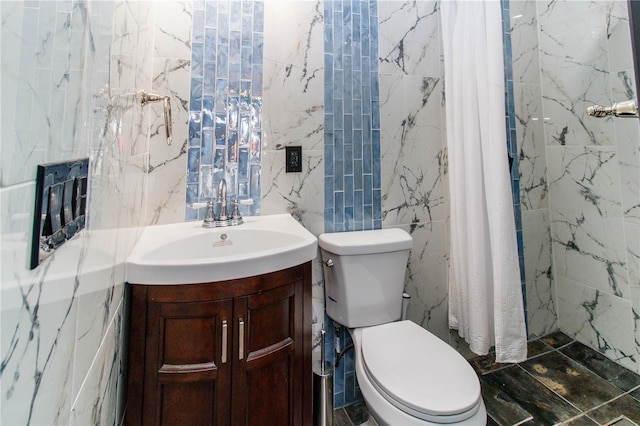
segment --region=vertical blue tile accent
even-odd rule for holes
[[[325,208],[324,212],[325,232],[335,232],[381,228],[380,147],[380,116],[379,105],[377,0],[328,0],[323,3],[324,13],[324,99],[325,115],[324,119],[325,161]],[[352,358],[336,369],[334,388],[334,406],[339,407],[362,398],[355,377]],[[340,337],[344,343],[349,337],[343,327]],[[327,318],[325,324],[331,324],[331,320]]]
[[[241,206],[242,215],[260,215],[260,173],[262,122],[262,92],[264,5],[262,0],[245,1],[225,0],[205,0],[200,3],[202,7],[194,9],[192,41],[192,68],[189,110],[189,134],[187,174],[186,220],[202,219],[205,209],[193,209],[188,205],[194,202],[206,202],[214,195],[218,183],[223,176],[227,181],[229,196],[253,200],[253,206]]]
[[[519,171],[516,132],[516,118],[515,111],[512,57],[510,23],[510,16],[509,11],[510,7],[509,0],[501,0],[502,12],[503,36],[504,58],[505,94],[506,118],[506,126],[508,155],[512,159],[511,178],[514,208],[518,253],[521,278],[521,285],[523,297],[523,302],[525,310],[525,323],[528,331],[528,321],[527,316],[525,270],[522,231],[520,196]]]

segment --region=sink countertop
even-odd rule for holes
[[[146,228],[128,258],[126,264],[126,281],[132,284],[162,285],[203,283],[243,278],[268,273],[302,264],[315,258],[317,250],[317,239],[289,214],[244,217],[243,225],[203,229],[201,221],[152,226]]]

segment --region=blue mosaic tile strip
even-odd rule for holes
[[[377,0],[326,0],[324,4],[324,42],[325,88],[324,95],[325,115],[324,119],[325,161],[325,208],[324,212],[325,232],[377,229],[382,227],[380,164],[380,126],[378,60],[378,33]]]
[[[517,146],[515,105],[512,63],[511,35],[510,16],[510,7],[509,0],[501,0],[503,31],[505,89],[506,123],[508,154],[512,160],[511,173],[511,179],[518,251],[518,256],[520,268],[522,293],[525,312],[525,322],[528,328],[527,313],[526,289],[524,255],[521,212],[519,172]]]
[[[201,0],[194,2],[192,44],[190,101],[189,106],[189,136],[187,162],[186,220],[200,220],[204,218],[205,208],[192,208],[191,203],[206,202],[216,195],[216,188],[222,178],[226,179],[229,199],[252,199],[254,204],[240,206],[242,215],[260,215],[260,185],[262,118],[262,95],[264,7],[263,0]]]
[[[325,0],[324,5],[324,103],[325,111],[324,124],[325,194],[324,216],[325,232],[333,232],[378,229],[382,227],[381,202],[379,81],[378,74],[378,29],[377,0]],[[355,375],[353,352],[349,350],[334,373],[334,407],[341,407],[362,399]],[[339,337],[343,347],[350,343],[350,335],[342,326]],[[327,336],[333,349],[334,329],[327,326]],[[330,350],[329,359],[334,360],[336,355]],[[331,318],[325,317],[325,324],[332,324]]]

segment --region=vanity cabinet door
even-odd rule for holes
[[[232,325],[232,299],[217,301],[183,302],[163,302],[149,301],[148,314],[143,417],[143,424],[164,425],[228,425],[230,416],[230,401]]]
[[[302,414],[303,402],[303,382],[304,374],[302,352],[303,335],[301,326],[303,322],[302,285],[302,276],[300,279],[270,290],[235,299],[234,306],[234,336],[238,336],[238,342],[234,347],[234,356],[232,394],[232,425],[304,425]]]
[[[226,281],[184,285],[128,285],[130,315],[127,407],[125,417],[125,425],[193,425],[306,426],[312,423],[311,320],[311,261],[302,265],[259,276]]]

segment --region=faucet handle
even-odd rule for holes
[[[215,227],[215,222],[214,205],[212,201],[207,202],[207,209],[205,218],[203,222],[202,227],[209,228]]]
[[[232,202],[233,203],[233,207],[230,219],[232,223],[232,225],[239,225],[243,223],[243,219],[240,212],[239,207],[240,202],[237,199]]]

